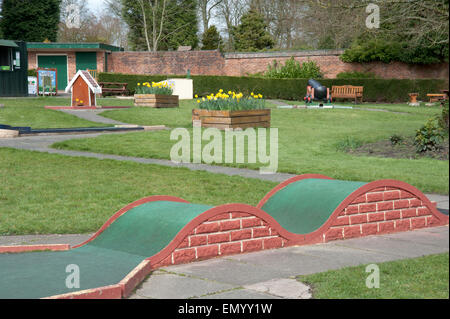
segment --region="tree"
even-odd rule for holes
[[[2,5],[2,18],[0,26],[4,37],[10,39],[27,41],[32,42],[41,42],[47,39],[54,42],[57,40],[58,26],[60,18],[60,8],[61,0],[24,0],[20,1],[14,0],[3,0]]]
[[[215,10],[218,9],[219,5],[221,4],[223,0],[198,0],[198,4],[203,28],[203,32],[204,34],[209,27],[209,23],[212,17]]]
[[[238,26],[233,28],[232,34],[234,39],[234,46],[237,51],[256,51],[274,47],[274,41],[270,35],[267,31],[267,26],[263,18],[255,9],[251,8],[247,13],[242,16],[241,22]]]
[[[222,49],[222,40],[217,28],[213,25],[207,29],[203,34],[202,41],[202,50],[213,50]]]
[[[197,0],[179,0],[177,1],[170,1],[168,7],[167,22],[164,27],[159,48],[161,50],[175,50],[180,46],[189,46],[193,48],[197,47],[199,42],[198,35]]]
[[[385,62],[398,61],[409,63],[427,64],[448,61],[449,53],[449,0],[437,0],[429,1],[410,0],[387,3],[383,2],[379,3],[383,17],[380,22],[380,28],[371,30],[364,28],[348,50],[342,55],[341,59],[346,62],[360,62],[381,61]]]
[[[121,0],[122,6],[122,16],[130,29],[129,38],[131,49],[138,50],[156,51],[162,49],[175,49],[180,45],[190,45],[194,47],[198,44],[197,31],[197,0]]]
[[[87,0],[62,0],[61,5],[61,13],[59,26],[58,33],[58,41],[63,42],[84,42],[89,29],[91,24],[91,19],[93,16],[92,12],[88,9]],[[69,10],[75,6],[78,7],[79,21],[79,27],[73,27],[69,20],[73,16],[73,12]]]
[[[1,12],[2,6],[2,0],[0,0],[0,39],[3,38],[2,30],[1,26],[2,16]]]
[[[283,49],[289,49],[293,47],[297,39],[302,37],[302,27],[301,20],[306,9],[306,0],[285,0],[281,1],[269,0],[251,0],[250,5],[259,13],[263,16],[269,32],[275,41],[276,47]]]
[[[114,10],[103,10],[98,16],[90,11],[87,4],[87,0],[63,0],[61,7],[61,21],[59,26],[58,41],[63,42],[100,42],[127,48],[127,29],[126,25],[116,13]],[[75,13],[79,14],[79,26],[75,25],[71,20],[74,12],[70,10],[75,6],[79,8]]]
[[[229,50],[234,50],[233,28],[239,24],[240,20],[243,15],[248,9],[248,0],[222,0],[218,8],[219,13],[219,17],[223,22],[226,26],[227,39],[227,43],[226,50],[231,51]]]

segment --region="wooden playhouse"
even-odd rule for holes
[[[71,108],[90,107],[97,107],[96,94],[102,94],[102,89],[97,82],[91,75],[88,71],[80,70],[76,74],[64,91],[67,93],[71,92]]]

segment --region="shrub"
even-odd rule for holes
[[[438,119],[440,127],[445,130],[448,135],[449,125],[449,102],[448,100],[444,102],[442,106],[442,112]]]
[[[251,92],[259,92],[267,99],[302,100],[306,93],[307,79],[279,79],[252,77],[208,76],[194,75],[190,77],[194,80],[194,94],[201,96],[205,96],[222,89],[227,92],[232,91],[241,92],[245,95],[250,95]],[[448,84],[445,80],[435,79],[416,79],[412,80],[406,79],[320,79],[321,84],[330,88],[334,85],[349,85],[364,86],[364,95],[363,100],[369,102],[406,102],[408,99],[408,93],[413,92],[419,93],[419,98],[424,100],[427,98],[426,94],[432,91],[438,91],[447,88]],[[113,82],[128,83],[128,88],[131,94],[134,94],[137,84],[150,81],[158,82],[171,78],[185,78],[187,75],[135,75],[115,73],[99,73],[99,82]]]
[[[313,61],[306,61],[301,64],[292,57],[286,61],[284,65],[279,65],[277,61],[273,61],[273,63],[268,65],[268,70],[263,76],[267,78],[284,79],[296,79],[322,78],[323,76],[318,65]]]
[[[442,128],[440,127],[438,121],[434,118],[432,118],[427,121],[425,125],[418,130],[416,132],[414,143],[415,144],[417,153],[424,153],[428,151],[435,151],[440,149],[440,145],[443,141],[444,137],[444,133]]]
[[[37,70],[35,69],[30,69],[27,71],[28,75],[28,76],[32,76],[36,77],[37,75]]]
[[[399,135],[395,134],[390,137],[391,146],[392,145],[396,145],[403,141],[403,138]]]
[[[363,72],[353,71],[351,72],[342,72],[337,74],[336,78],[339,79],[368,79],[366,78],[372,79],[376,78],[376,77],[375,73],[371,72]]]

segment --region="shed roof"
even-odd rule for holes
[[[58,43],[32,42],[28,42],[27,47],[29,51],[49,50],[62,51],[123,51],[123,48],[115,46],[102,43]]]
[[[4,40],[0,39],[0,46],[7,47],[12,47],[16,48],[20,47],[13,41],[9,40]]]

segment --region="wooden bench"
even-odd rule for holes
[[[362,103],[363,93],[363,86],[357,86],[345,85],[343,86],[332,86],[331,95],[333,99],[338,98],[350,98],[355,100],[355,103],[359,102]]]
[[[435,94],[427,94],[427,95],[430,99],[429,103],[439,102],[439,101],[447,99],[446,98],[446,94],[444,93],[437,93]]]
[[[112,93],[118,95],[118,94],[123,95],[127,95],[129,91],[127,90],[128,83],[107,82],[99,82],[100,87],[101,85],[102,91],[102,96],[105,96],[106,93]]]

